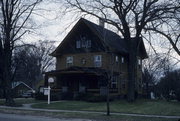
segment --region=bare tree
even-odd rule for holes
[[[139,39],[140,38],[143,31],[146,27],[147,26],[152,25],[151,22],[155,23],[160,20],[164,20],[167,18],[171,19],[167,15],[174,12],[175,12],[180,8],[179,4],[176,4],[177,0],[170,0],[172,1],[164,0],[162,1],[154,0],[108,0],[110,1],[103,0],[65,0],[67,4],[64,4],[68,6],[67,7],[75,9],[80,12],[82,12],[82,15],[91,15],[101,19],[103,18],[104,19],[106,23],[110,24],[116,27],[127,42],[128,43],[129,53],[128,62],[129,60],[128,66],[129,64],[128,71],[129,69],[128,75],[129,73],[128,92],[128,101],[131,101],[130,102],[135,100],[135,86],[137,62],[137,58],[139,50],[139,46],[141,42]],[[131,38],[136,38],[134,39]]]
[[[44,40],[46,41],[39,41],[35,43],[29,44],[25,44],[15,48],[14,50],[13,63],[14,72],[13,77],[14,77],[13,82],[22,81],[24,82],[34,89],[35,89],[35,85],[41,80],[43,80],[43,72],[53,68],[55,65],[55,61],[52,57],[47,54],[51,53],[54,49],[55,47],[53,41]]]
[[[27,24],[26,24],[35,7],[41,0],[33,0],[29,1],[21,0],[1,0],[0,3],[0,9],[1,7],[0,13],[1,17],[0,18],[0,48],[2,63],[2,70],[3,68],[2,75],[2,80],[4,84],[5,93],[6,97],[6,105],[14,106],[14,101],[12,97],[11,89],[12,71],[12,55],[14,47],[16,42],[21,39],[21,37],[27,33],[28,31],[27,27],[26,29]]]
[[[49,70],[51,70],[55,68],[55,62],[54,57],[49,55],[51,53],[55,50],[55,46],[54,45],[55,41],[46,40],[42,41],[44,40],[39,40],[38,42],[34,43],[35,48],[33,49],[34,53],[38,57],[39,63],[39,65],[41,69],[41,73],[45,72]]]
[[[160,18],[159,21],[154,21],[156,22],[152,21],[148,26],[146,26],[145,30],[155,32],[162,36],[164,40],[169,41],[169,42],[171,45],[174,51],[180,56],[180,9],[178,6],[177,10],[171,12],[164,15],[164,18]],[[176,0],[176,2],[180,7],[180,1],[178,0]]]

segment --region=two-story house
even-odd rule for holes
[[[72,29],[56,49],[56,50],[50,55],[56,57],[56,70],[48,72],[46,72],[46,78],[45,85],[48,86],[48,81],[47,81],[49,77],[53,77],[55,80],[54,84],[52,84],[52,90],[60,92],[71,92],[75,94],[79,93],[79,92],[96,94],[97,95],[105,95],[106,91],[107,82],[110,81],[110,94],[117,96],[123,96],[127,94],[128,72],[128,48],[126,41],[117,34],[105,28],[102,23],[98,25],[89,21],[85,19],[81,18]],[[142,69],[141,71],[142,63],[142,59],[147,58],[147,54],[144,45],[143,40],[140,45],[139,52],[137,69],[138,69],[137,73],[137,77],[136,88],[137,93],[142,93]]]

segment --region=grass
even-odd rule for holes
[[[28,104],[32,103],[36,103],[45,102],[43,101],[36,100],[33,98],[15,98],[14,100],[17,105]],[[0,99],[0,105],[5,105],[5,99]]]
[[[110,103],[111,108],[111,112],[116,112],[133,113],[146,114],[167,115],[180,115],[180,103],[178,102],[169,102],[161,100],[137,100],[137,101],[133,103],[129,103],[124,100],[120,100],[122,101],[114,101]],[[59,113],[55,112],[33,111],[22,110],[14,109],[5,109],[1,108],[0,111],[2,113],[10,113],[31,115],[46,116],[54,117],[59,118],[74,118],[89,119],[101,121],[177,121],[177,119],[156,118],[142,117],[128,116],[124,116],[114,115],[108,116],[100,114],[88,113],[68,112],[63,112]],[[47,102],[42,103],[42,101],[38,101],[31,98],[26,98],[28,99],[19,98],[21,99],[15,99],[16,103],[22,104],[33,103],[40,103],[38,104],[34,104],[33,107],[40,108],[54,109],[67,110],[71,110],[100,111],[106,111],[106,104],[105,102],[99,103],[92,103],[80,101],[69,101],[55,102],[48,105]],[[0,105],[1,103],[2,105],[5,100],[0,99]]]
[[[180,103],[178,102],[169,102],[161,100],[137,100],[137,101],[133,103],[129,103],[124,100],[120,100],[122,101],[114,101],[110,103],[110,108],[111,112],[131,113],[144,114],[148,114],[153,115],[151,114],[158,115],[175,115],[179,116],[180,114]],[[106,111],[106,104],[105,102],[99,103],[92,103],[80,101],[61,101],[63,102],[58,102],[52,103],[49,105],[45,103],[38,104],[32,105],[32,107],[37,108],[55,109],[64,110],[72,110],[91,111]]]

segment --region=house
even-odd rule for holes
[[[48,86],[48,78],[52,77],[55,80],[53,84],[50,84],[53,92],[58,92],[62,93],[69,92],[73,93],[74,96],[79,93],[90,93],[96,95],[106,95],[107,83],[111,77],[110,90],[110,94],[116,96],[126,96],[127,92],[128,74],[128,50],[126,41],[117,34],[105,28],[101,21],[101,25],[98,25],[89,21],[85,19],[81,18],[72,29],[56,49],[49,55],[56,57],[56,70],[48,72],[46,72],[45,77],[45,86]],[[141,41],[139,50],[138,63],[137,67],[138,67],[137,75],[136,90],[138,94],[142,94],[142,59],[147,58],[147,54],[144,45],[143,41]],[[142,40],[142,38],[139,39]]]
[[[17,97],[21,97],[28,92],[33,93],[35,93],[35,90],[33,89],[25,83],[21,81],[16,82],[12,83],[12,87],[14,96]]]

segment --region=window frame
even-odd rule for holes
[[[125,63],[125,59],[122,55],[121,59],[121,63]]]
[[[94,66],[97,67],[102,67],[102,55],[94,55]]]
[[[74,62],[73,56],[67,56],[66,59],[66,67],[69,67],[73,65],[73,60]]]
[[[82,41],[78,40],[76,42],[76,48],[79,48],[77,49],[81,48],[81,42]]]

